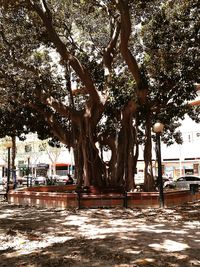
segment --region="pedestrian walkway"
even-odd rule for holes
[[[6,191],[3,185],[1,183],[0,186],[0,201],[4,200],[5,198]]]
[[[0,205],[0,253],[1,257],[0,266],[8,267],[13,266],[40,267],[44,266],[101,267],[137,267],[141,266],[152,267],[191,267],[200,266],[200,202],[190,203],[189,204],[168,209],[125,209],[121,208],[111,209],[88,209],[84,210],[70,209],[63,210],[16,206],[1,202]]]

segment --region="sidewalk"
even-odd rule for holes
[[[0,186],[0,201],[3,201],[5,198],[6,191],[3,185],[1,183]]]
[[[60,267],[65,266],[82,267],[135,267],[139,266],[156,267],[179,267],[200,266],[200,201],[195,203],[191,203],[185,206],[168,209],[111,209],[63,210],[43,209],[39,208],[16,206],[10,205],[5,202],[0,202],[0,266],[13,267],[13,266],[40,267],[44,266],[49,267]]]

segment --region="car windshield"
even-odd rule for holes
[[[176,180],[178,181],[186,181],[185,177],[181,177]]]
[[[183,176],[185,177],[181,177],[177,179],[177,182],[182,181],[200,181],[200,177],[196,176]]]

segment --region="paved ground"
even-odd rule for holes
[[[200,266],[200,202],[190,203],[184,206],[171,209],[120,209],[58,210],[29,207],[16,206],[10,205],[5,202],[0,202],[0,266],[17,267],[25,266],[38,267],[44,266],[51,267],[63,266],[84,267],[117,267],[158,266],[175,267]]]

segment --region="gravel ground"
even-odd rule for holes
[[[26,207],[11,205],[5,202],[0,202],[0,266],[12,267],[16,266],[37,267],[45,266],[52,267],[61,266],[86,267],[129,267],[146,266],[150,267],[157,266],[175,267],[200,266],[200,202],[190,203],[184,206],[175,207],[170,209],[98,209],[76,210],[64,210],[46,209],[31,207]]]

